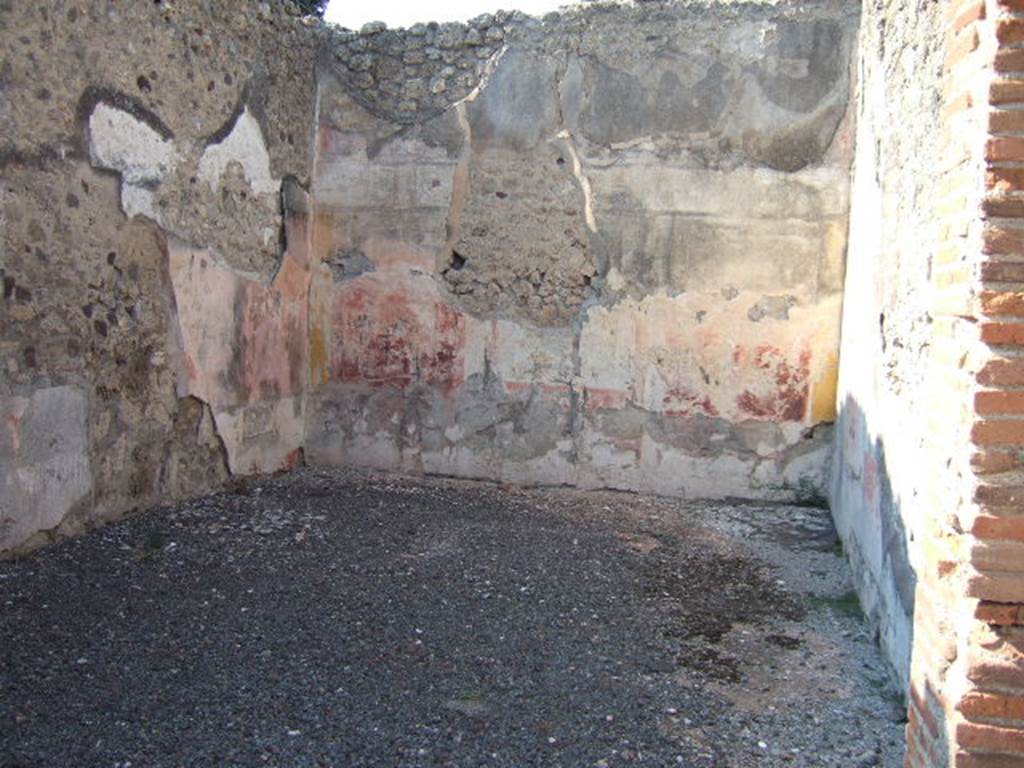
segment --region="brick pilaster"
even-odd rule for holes
[[[944,106],[946,162],[941,170],[943,195],[935,202],[936,244],[932,262],[932,301],[931,399],[935,406],[932,435],[930,519],[918,526],[928,537],[920,545],[906,768],[1006,768],[1024,765],[1024,0],[953,0],[948,6]]]

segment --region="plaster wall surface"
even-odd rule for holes
[[[908,0],[897,3],[866,2],[858,61],[857,147],[852,187],[851,234],[847,264],[838,401],[839,406],[831,496],[834,517],[855,574],[863,607],[878,625],[881,645],[905,687],[909,681],[916,574],[914,542],[928,537],[914,527],[927,518],[928,490],[940,477],[921,458],[928,453],[929,420],[937,406],[929,391],[929,354],[933,320],[930,312],[932,259],[937,238],[935,207],[941,196],[939,169],[942,165],[942,99],[944,12],[938,4]],[[946,399],[944,407],[955,410],[959,405]],[[952,411],[940,418],[953,420]]]
[[[823,488],[834,410],[852,128],[849,109],[858,8],[842,2],[754,4],[694,3],[587,8],[540,21],[502,13],[469,23],[335,37],[321,60],[317,155],[312,190],[314,209],[308,455],[312,462],[355,464],[513,481],[638,489],[693,496],[781,496]],[[417,82],[439,85],[429,96],[413,94]]]

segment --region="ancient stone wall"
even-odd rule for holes
[[[334,38],[321,59],[311,306],[311,397],[307,453],[310,460],[529,482],[640,489],[695,496],[784,496],[817,494],[822,484],[834,410],[851,139],[849,63],[856,38],[857,6],[826,0],[815,2],[645,4],[589,7],[539,20],[502,13],[463,25],[421,25],[401,32],[374,28]]]
[[[307,215],[315,103],[314,60],[321,29],[298,16],[286,3],[70,0],[27,3],[0,1],[0,452],[0,551],[33,545],[127,511],[217,486],[233,471],[273,470],[294,461],[306,428],[300,395],[305,385]]]
[[[3,5],[2,124],[3,413],[3,550],[155,502],[213,486],[230,475],[289,467],[306,447],[311,459],[510,480],[645,489],[685,495],[804,496],[819,493],[833,410],[840,289],[845,244],[855,10],[842,1],[601,5],[539,20],[505,12],[457,24],[345,33],[294,15],[287,4],[114,4],[82,0],[29,9]]]

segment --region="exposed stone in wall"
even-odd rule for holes
[[[410,116],[373,103],[332,63],[322,75],[317,168],[312,190],[318,208],[311,313],[312,400],[307,450],[312,459],[517,480],[650,489],[693,495],[764,495],[821,483],[829,430],[813,426],[833,419],[839,304],[846,237],[849,67],[856,16],[846,3],[670,4],[589,9],[529,24],[512,23],[474,90]],[[384,70],[372,86],[387,94]],[[396,31],[388,43],[397,51],[404,34]]]
[[[448,220],[452,244],[451,260],[441,273],[463,305],[478,315],[501,314],[517,316],[539,325],[568,324],[593,292],[590,284],[596,272],[591,255],[585,210],[588,201],[574,170],[578,164],[570,138],[563,134],[558,99],[558,59],[546,57],[542,51],[523,47],[505,52],[482,92],[467,106],[468,172],[463,197],[455,201]]]
[[[333,32],[325,54],[326,64],[343,83],[356,101],[370,112],[399,124],[417,123],[436,116],[471,93],[478,85],[491,60],[502,48],[509,29],[516,23],[538,23],[518,13],[500,11],[495,14],[484,14],[467,23],[416,24],[406,29],[389,29],[373,24],[367,25],[361,33],[345,30]]]
[[[75,438],[70,419],[64,443],[23,440],[3,466],[86,466],[88,482],[63,481],[59,473],[38,469],[37,511],[27,511],[21,486],[0,483],[0,506],[18,520],[1,523],[0,551],[70,532],[161,500],[207,490],[226,479],[231,456],[210,403],[190,396],[180,384],[181,345],[168,262],[168,233],[215,254],[218,263],[264,285],[270,283],[281,263],[282,206],[276,186],[286,175],[309,181],[315,92],[314,61],[322,29],[290,13],[285,2],[266,7],[248,2],[107,3],[96,0],[64,0],[41,4],[0,3],[0,278],[4,286],[0,309],[0,394],[4,418],[48,392],[76,392],[85,418],[84,442]]]

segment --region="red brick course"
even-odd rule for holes
[[[934,440],[969,433],[970,449],[961,465],[948,464],[950,485],[936,481],[936,492],[928,499],[931,521],[919,520],[918,600],[915,606],[914,683],[908,720],[906,765],[915,768],[1024,768],[1024,446],[1024,194],[1024,132],[1024,0],[954,0],[948,4],[945,61],[947,77],[943,114],[947,132],[944,144],[967,147],[968,159],[956,158],[956,176],[950,175],[934,208],[940,247],[932,261],[934,398],[942,403]],[[964,120],[964,110],[984,110],[980,120]],[[974,388],[965,391],[956,381],[971,380]]]

